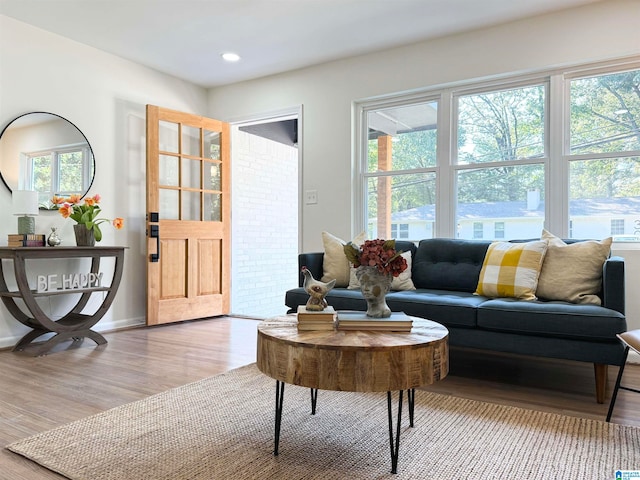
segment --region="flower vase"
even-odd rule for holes
[[[367,309],[366,316],[374,318],[386,318],[391,316],[391,311],[386,302],[386,295],[390,289],[393,277],[389,274],[381,273],[376,267],[368,266],[361,266],[356,268],[356,276],[359,281],[362,294],[367,303]]]
[[[95,246],[95,240],[94,233],[93,229],[87,229],[84,224],[73,224],[76,241],[76,246]]]

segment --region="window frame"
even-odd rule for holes
[[[573,79],[640,69],[640,56],[632,56],[603,62],[576,65],[560,69],[549,69],[522,75],[513,74],[503,75],[490,80],[472,80],[450,84],[438,85],[408,94],[394,94],[353,102],[354,118],[353,183],[353,232],[366,230],[367,182],[372,175],[367,172],[367,115],[369,111],[436,100],[438,104],[436,167],[421,170],[436,174],[436,194],[434,236],[455,238],[457,233],[456,222],[457,174],[461,171],[480,167],[487,168],[506,165],[504,161],[497,162],[457,164],[457,112],[454,99],[462,95],[512,89],[524,86],[545,84],[544,156],[540,158],[519,159],[508,162],[514,165],[543,165],[545,178],[545,208],[544,227],[562,237],[568,237],[570,230],[569,205],[569,169],[571,161],[592,158],[618,158],[622,156],[640,156],[640,152],[617,152],[606,155],[600,154],[569,155],[570,99],[570,86]],[[384,175],[422,173],[417,170],[391,172]]]
[[[28,184],[24,186],[28,190],[34,190],[34,171],[33,164],[34,158],[45,156],[51,156],[51,173],[50,184],[53,190],[47,194],[49,200],[53,195],[64,196],[68,196],[71,194],[77,194],[81,195],[88,190],[91,184],[91,159],[92,153],[91,149],[87,143],[80,143],[78,144],[66,145],[43,150],[27,152],[23,154],[26,171],[26,176]],[[78,192],[69,192],[60,190],[60,156],[65,154],[80,152],[82,156],[82,190]]]

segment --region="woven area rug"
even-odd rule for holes
[[[415,398],[415,428],[410,428],[404,414],[397,476],[390,474],[390,452],[388,432],[386,394],[365,394],[319,391],[317,415],[310,415],[310,389],[286,385],[279,456],[273,456],[275,381],[261,374],[254,364],[161,393],[57,428],[13,443],[7,448],[71,479],[105,480],[296,479],[365,479],[386,478],[409,479],[567,479],[576,480],[613,479],[615,470],[634,470],[640,468],[640,429],[632,427],[468,400],[417,390]]]

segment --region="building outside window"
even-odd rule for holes
[[[476,239],[480,239],[484,238],[484,226],[482,222],[473,222],[473,238]]]
[[[499,82],[471,84],[437,89],[429,92],[361,103],[359,116],[361,137],[358,170],[360,182],[355,205],[361,205],[357,222],[366,227],[372,237],[400,238],[398,229],[392,230],[392,224],[407,223],[410,240],[432,237],[485,238],[491,233],[481,231],[479,225],[490,221],[494,225],[493,238],[538,238],[544,226],[559,236],[579,238],[602,238],[613,234],[613,220],[621,220],[615,229],[620,239],[633,238],[640,210],[640,66],[637,62],[621,66],[593,65],[536,76],[516,77]]]
[[[611,235],[623,235],[625,232],[625,223],[624,219],[612,219],[611,222],[611,227],[610,231]]]
[[[395,223],[391,225],[391,238],[398,239],[409,239],[409,225],[405,223],[401,224]]]

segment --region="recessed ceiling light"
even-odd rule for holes
[[[221,55],[224,60],[228,62],[236,62],[240,60],[240,56],[239,55],[234,53],[228,52],[229,53],[224,53]]]

